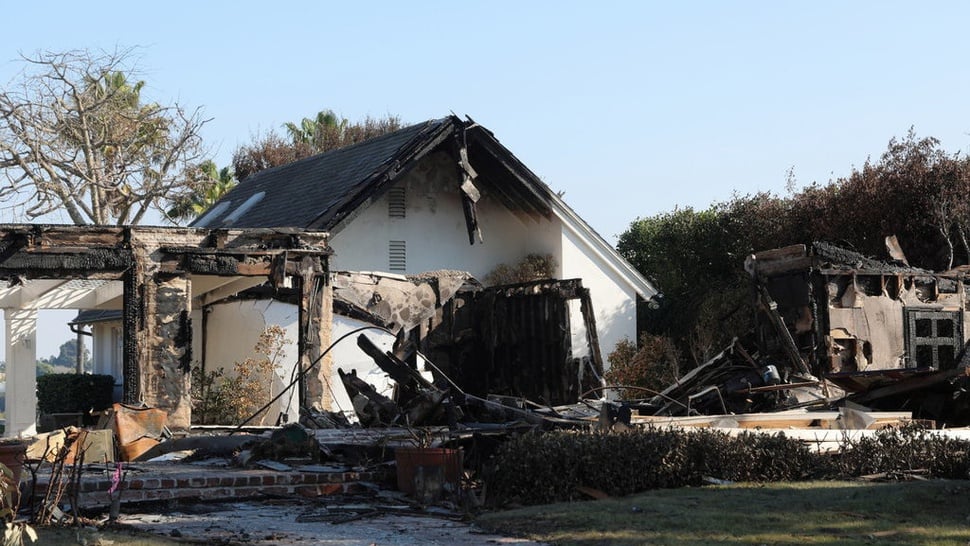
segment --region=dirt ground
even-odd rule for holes
[[[409,545],[414,544],[469,546],[473,545],[522,544],[537,545],[541,543],[486,533],[473,525],[459,520],[456,514],[441,509],[415,510],[405,505],[364,503],[360,504],[332,504],[294,499],[281,499],[215,503],[204,503],[174,507],[170,510],[122,511],[119,524],[173,538],[212,544],[327,546]]]

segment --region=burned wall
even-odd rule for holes
[[[831,244],[816,249],[814,255],[801,245],[754,254],[745,264],[764,294],[760,315],[783,323],[801,357],[816,366],[816,372],[822,374],[864,372],[914,368],[950,369],[954,367],[967,340],[967,281],[961,273],[935,273],[889,262],[883,263],[845,251],[833,258]],[[782,346],[777,340],[785,336],[776,331],[762,336],[766,341],[761,344],[772,350]],[[763,334],[769,329],[763,326],[771,320],[758,320]]]
[[[846,274],[825,276],[828,314],[828,332],[826,338],[830,372],[866,371],[905,368],[929,368],[946,369],[955,366],[959,351],[966,341],[966,301],[964,284],[957,279],[928,275],[910,275]]]
[[[587,290],[578,279],[560,281],[552,280],[460,292],[422,327],[421,344],[423,352],[465,391],[483,397],[489,394],[517,396],[552,405],[574,403],[582,393],[591,388],[601,386],[602,364],[595,336],[596,329]],[[586,357],[573,358],[569,301],[580,301],[588,335]]]

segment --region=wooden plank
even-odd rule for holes
[[[754,254],[755,259],[759,262],[765,262],[770,261],[803,257],[807,256],[807,247],[803,244],[796,244],[783,247],[761,251]]]
[[[650,424],[656,426],[700,427],[718,427],[718,423],[732,423],[736,424],[725,428],[765,429],[769,428],[786,429],[841,429],[842,414],[836,411],[814,412],[796,411],[792,412],[764,413],[729,415],[714,415],[683,417],[634,416],[632,422],[636,424]],[[891,424],[898,424],[912,420],[912,412],[899,411],[901,412],[864,412],[874,420],[869,429],[882,428]]]
[[[804,257],[787,260],[764,263],[756,260],[754,264],[754,269],[756,274],[763,277],[769,277],[778,275],[784,273],[806,271],[810,270],[815,261],[812,257]]]

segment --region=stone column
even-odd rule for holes
[[[36,387],[36,330],[37,310],[4,309],[5,322],[6,358],[6,437],[14,437],[36,434],[36,414],[37,410]]]
[[[163,276],[158,274],[153,282],[145,283],[145,329],[140,339],[146,344],[139,372],[139,383],[141,387],[141,398],[148,406],[163,409],[168,413],[168,426],[173,429],[188,430],[191,420],[191,325],[190,321],[191,291],[190,280],[184,275]]]

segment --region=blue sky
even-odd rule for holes
[[[47,49],[138,47],[139,65],[150,99],[202,107],[211,120],[203,133],[219,165],[228,164],[233,150],[259,133],[329,108],[351,119],[393,113],[412,123],[456,112],[481,122],[611,242],[636,218],[687,206],[700,207],[741,194],[765,190],[784,194],[788,170],[793,168],[797,187],[843,175],[883,151],[890,137],[904,135],[911,125],[920,136],[936,136],[950,152],[970,150],[970,118],[965,114],[969,91],[970,3],[960,2],[616,2],[522,1],[454,2],[234,2],[7,2],[0,44],[0,86],[16,75],[18,53]]]

